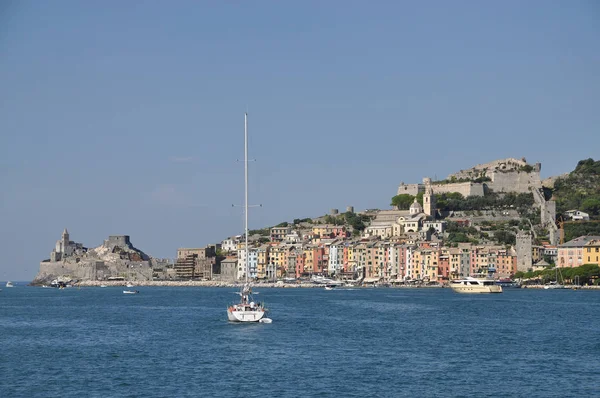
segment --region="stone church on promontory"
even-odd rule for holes
[[[31,284],[47,284],[54,280],[106,280],[117,279],[145,281],[153,279],[153,267],[157,261],[132,245],[128,235],[111,235],[100,246],[90,249],[86,248],[83,244],[70,240],[69,232],[65,228],[60,239],[56,243],[50,254],[50,258],[41,262],[39,271]]]

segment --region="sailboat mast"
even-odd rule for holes
[[[244,205],[245,221],[245,251],[246,273],[245,282],[248,283],[249,263],[249,257],[248,234],[248,115],[246,111],[245,116],[245,132],[244,130],[245,138],[244,158],[245,174],[245,201]]]

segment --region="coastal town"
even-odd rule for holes
[[[233,235],[217,243],[194,248],[178,248],[175,259],[156,259],[133,247],[128,236],[110,236],[99,248],[87,249],[83,244],[72,241],[66,228],[47,259],[40,263],[40,270],[33,283],[46,284],[53,280],[102,281],[198,281],[233,284],[248,279],[256,282],[289,283],[326,278],[330,281],[366,286],[446,285],[450,280],[484,272],[499,280],[509,280],[517,275],[552,268],[571,268],[589,264],[599,265],[600,235],[577,236],[565,242],[564,222],[593,222],[588,213],[578,209],[570,209],[557,218],[554,198],[545,196],[544,188],[554,182],[540,180],[541,164],[529,165],[525,159],[510,159],[494,161],[452,174],[444,181],[433,181],[429,177],[417,184],[399,184],[390,209],[355,211],[353,206],[347,206],[344,212],[332,208],[327,215],[284,222],[271,227],[249,232],[247,249],[244,234]],[[597,278],[579,282],[594,284]]]

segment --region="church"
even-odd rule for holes
[[[423,196],[423,206],[415,199],[408,210],[384,210],[379,212],[376,217],[365,230],[365,236],[377,236],[383,238],[387,238],[398,237],[410,233],[420,233],[422,239],[427,239],[429,236],[429,231],[432,227],[437,233],[442,233],[445,228],[445,222],[435,220],[437,214],[435,197],[431,185],[431,179],[425,177],[424,181],[425,189]]]
[[[50,262],[55,262],[60,261],[77,253],[82,253],[88,250],[80,243],[70,241],[69,236],[68,230],[65,228],[62,234],[61,239],[56,241],[55,247],[52,251],[50,257]]]

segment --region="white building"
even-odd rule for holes
[[[405,275],[405,279],[408,280],[416,279],[416,277],[419,271],[414,267],[413,262],[413,257],[414,247],[410,246],[406,248],[406,269],[404,270]]]
[[[570,210],[565,212],[565,215],[569,217],[573,220],[589,220],[589,214],[578,210]]]
[[[329,275],[336,274],[343,268],[343,244],[338,243],[330,244],[329,250],[329,254],[328,271]]]
[[[445,232],[446,228],[446,221],[424,221],[423,224],[423,228],[424,230],[428,230],[432,227],[436,232],[441,234],[441,233]]]
[[[253,279],[257,277],[257,252],[256,248],[250,248],[248,254],[248,268],[249,272],[248,275],[249,279]],[[240,280],[245,279],[246,261],[246,252],[244,248],[238,250],[238,266],[237,279]]]
[[[237,250],[238,243],[240,242],[241,236],[234,236],[236,237],[231,237],[226,239],[221,242],[221,247],[224,252],[236,252]]]

